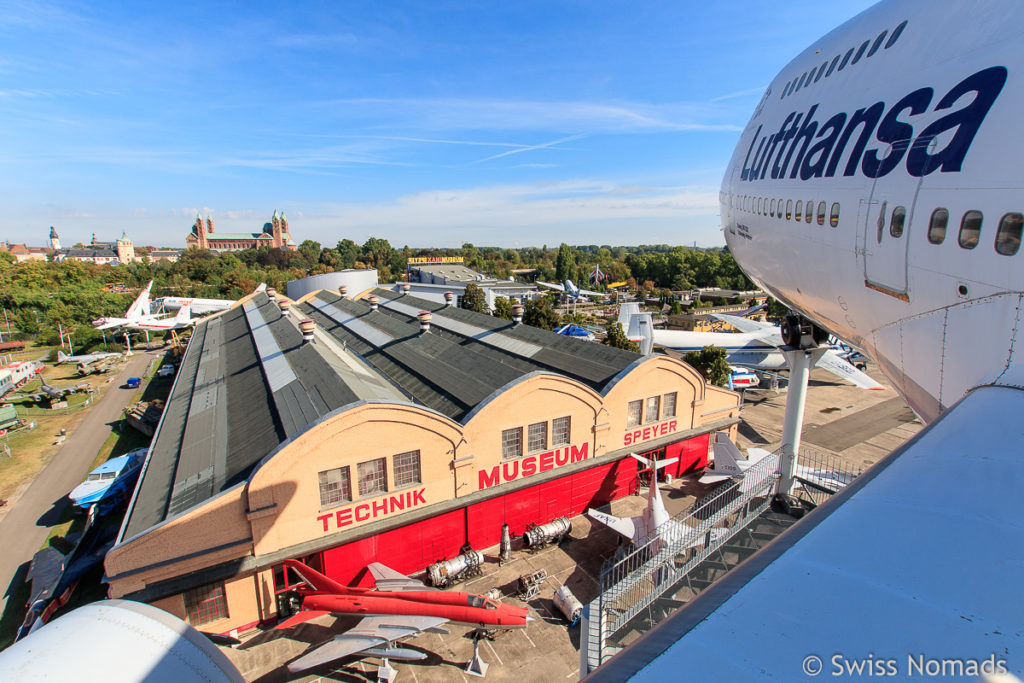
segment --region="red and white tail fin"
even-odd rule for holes
[[[348,587],[320,573],[301,562],[291,559],[284,561],[285,566],[292,569],[307,583],[315,590],[344,594],[349,592]]]

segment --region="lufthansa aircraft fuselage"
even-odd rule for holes
[[[1024,2],[944,3],[939,16],[933,3],[906,0],[880,3],[816,42],[790,63],[769,86],[741,138],[725,176],[720,197],[725,239],[738,261],[755,281],[794,309],[870,354],[919,415],[929,422],[973,387],[994,379],[1012,363],[1022,304],[1021,231],[1024,224],[1020,117]]]

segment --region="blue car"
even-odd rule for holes
[[[78,512],[87,512],[91,506],[96,505],[98,514],[106,514],[115,508],[129,496],[140,473],[147,449],[140,448],[107,461],[89,473],[85,481],[70,492],[69,497]]]

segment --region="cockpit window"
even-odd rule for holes
[[[97,481],[101,478],[99,473],[92,473],[87,476],[87,481]]]
[[[866,56],[869,58],[875,54],[881,46],[884,40],[888,33],[888,30],[883,30],[875,40]]]
[[[471,607],[478,608],[483,607],[486,600],[482,596],[476,595],[468,595],[468,606]]]
[[[860,60],[867,48],[870,42],[869,40],[865,40],[859,48],[856,54],[852,60],[850,65],[856,64]]]
[[[898,206],[893,209],[890,221],[890,226],[889,230],[892,237],[897,238],[902,236],[904,229],[906,213],[906,208],[902,206]]]
[[[889,49],[896,42],[907,25],[908,21],[904,19],[894,30],[888,41],[887,41],[885,45],[885,49]]]
[[[117,473],[115,472],[104,472],[101,476],[101,480],[111,480],[116,478]]]
[[[928,234],[928,241],[933,244],[941,244],[945,239],[949,214],[947,209],[943,208],[938,208],[933,211],[931,216]]]
[[[484,607],[487,609],[494,610],[498,609],[498,605],[494,601],[489,599],[485,599],[484,603]]]
[[[1024,216],[1020,213],[1008,213],[1002,217],[998,228],[995,245],[996,250],[999,254],[1011,256],[1016,254],[1020,247],[1022,232],[1022,227],[1024,227]]]
[[[960,246],[965,249],[972,249],[976,247],[980,238],[980,231],[983,217],[981,211],[971,210],[965,213],[962,219],[961,224],[958,241]]]
[[[842,71],[846,66],[854,52],[854,48],[850,48],[848,52],[844,55],[843,59],[838,68],[839,71]]]

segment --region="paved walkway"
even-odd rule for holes
[[[139,352],[130,358],[101,399],[91,407],[81,424],[70,433],[60,450],[0,520],[0,569],[0,614],[5,610],[8,597],[23,581],[32,557],[49,535],[49,528],[59,520],[64,507],[68,504],[67,493],[83,480],[102,445],[111,433],[111,423],[120,419],[123,409],[138,390],[121,388],[128,377],[142,375],[158,352]]]

